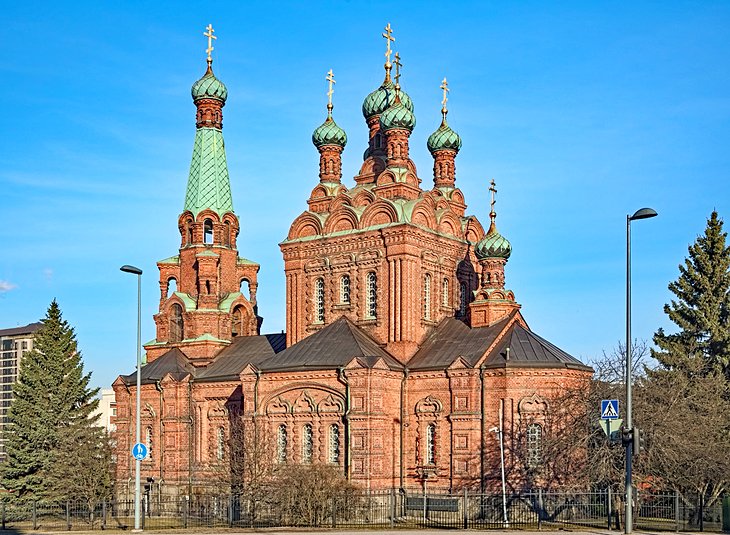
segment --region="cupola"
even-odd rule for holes
[[[333,106],[332,102],[333,88],[335,81],[332,69],[327,73],[326,79],[329,85],[328,92],[327,116],[323,124],[316,128],[312,135],[312,142],[318,150],[320,154],[320,181],[323,182],[339,183],[341,179],[341,154],[347,142],[347,136],[344,130],[337,125],[332,116]]]

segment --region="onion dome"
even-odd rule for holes
[[[208,68],[204,76],[195,82],[192,87],[191,92],[194,101],[206,98],[213,98],[225,102],[228,94],[226,86],[214,75],[209,61]]]
[[[396,98],[395,103],[386,110],[380,117],[380,127],[382,131],[386,131],[398,128],[406,129],[412,131],[415,126],[416,122],[415,116],[412,111],[413,107],[411,103],[410,109],[399,99],[401,92]]]
[[[332,117],[331,112],[328,112],[328,116],[324,123],[314,130],[312,137],[312,141],[315,147],[319,148],[325,145],[336,145],[344,148],[347,142],[347,136],[344,130],[336,124]]]
[[[461,137],[453,130],[449,126],[444,117],[444,119],[439,128],[430,135],[427,141],[428,150],[433,154],[437,151],[442,150],[452,150],[458,153],[462,145]]]
[[[362,109],[363,116],[367,119],[382,114],[395,103],[395,99],[396,89],[389,76],[386,76],[386,79],[380,87],[368,95],[363,102]],[[400,90],[399,94],[401,102],[409,111],[413,112],[414,107],[411,99],[408,94]]]
[[[488,258],[502,258],[506,260],[511,256],[511,243],[497,231],[495,221],[496,214],[490,213],[492,220],[489,230],[486,235],[475,246],[474,250],[476,257],[480,260]]]

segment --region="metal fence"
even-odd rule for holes
[[[426,494],[405,493],[395,490],[352,494],[344,496],[288,504],[276,503],[267,499],[251,499],[241,495],[209,495],[186,497],[144,496],[141,520],[145,529],[246,527],[421,528],[499,529],[504,528],[534,529],[564,527],[574,528],[583,527],[621,529],[623,518],[622,496],[605,491],[580,493],[548,492],[539,491],[507,495],[504,500],[502,494],[480,494],[467,491],[457,494]],[[2,529],[89,530],[130,529],[134,524],[134,501],[107,500],[96,503],[73,501],[52,505],[35,503],[20,505],[9,502],[0,504]],[[649,530],[684,531],[689,530],[722,531],[722,509],[720,501],[706,506],[700,498],[683,496],[675,492],[659,493],[640,492],[637,498],[634,527]]]

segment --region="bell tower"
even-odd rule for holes
[[[181,349],[194,365],[205,365],[236,336],[257,335],[261,320],[257,315],[256,298],[258,264],[239,257],[236,242],[240,229],[238,217],[234,213],[222,128],[222,110],[227,100],[227,88],[212,71],[213,29],[209,24],[204,35],[208,38],[206,73],[192,86],[192,96],[196,109],[196,130],[184,206],[178,220],[181,243],[178,255],[158,262],[160,274],[160,295],[159,312],[155,315],[156,339],[145,345],[149,363],[173,347]]]

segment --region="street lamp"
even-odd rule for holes
[[[627,228],[626,279],[626,364],[625,376],[627,412],[626,417],[626,428],[628,432],[628,440],[625,440],[625,461],[626,465],[625,478],[625,534],[631,534],[633,526],[633,499],[632,476],[633,436],[634,431],[632,421],[632,370],[631,339],[631,259],[630,230],[632,221],[650,218],[657,216],[657,212],[650,208],[643,208],[638,210],[631,216],[627,215]]]
[[[502,493],[503,517],[504,527],[509,527],[509,523],[507,514],[506,497],[506,484],[505,471],[504,448],[504,441],[502,427],[501,429],[502,424],[501,409],[500,412],[500,427],[495,426],[488,430],[497,434],[499,441],[500,449],[501,471]]]
[[[140,443],[141,437],[141,415],[140,417],[141,389],[141,280],[142,270],[134,266],[128,265],[124,265],[119,269],[123,272],[137,275],[138,284],[137,301],[137,329],[136,382],[136,443]],[[140,477],[140,459],[135,458],[135,492],[134,515],[134,531],[142,531],[140,521],[141,498]]]

